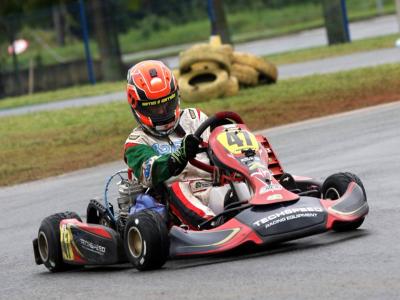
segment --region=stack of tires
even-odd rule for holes
[[[243,86],[255,86],[261,84],[267,84],[276,83],[278,76],[278,72],[276,66],[270,62],[260,57],[251,54],[240,52],[234,52],[232,60],[232,75],[238,78],[239,83]]]
[[[186,102],[196,102],[236,95],[241,87],[254,86],[260,84],[269,84],[277,81],[277,69],[273,64],[257,56],[245,53],[238,52],[234,52],[232,46],[224,45],[198,44],[180,53],[180,59],[179,70],[174,70],[174,74],[178,79],[182,100]]]

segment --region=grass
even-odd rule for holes
[[[263,7],[259,9],[228,13],[227,17],[233,42],[241,42],[286,34],[323,26],[322,9],[320,4],[305,3],[300,5],[289,5],[274,9]],[[208,40],[210,32],[210,21],[205,18],[184,24],[175,25],[171,23],[160,30],[151,29],[150,20],[142,20],[143,26],[137,24],[125,33],[119,34],[120,46],[122,53],[129,53],[168,46]],[[26,27],[20,36],[31,41],[30,49],[19,56],[21,68],[27,67],[31,58],[44,65],[58,63],[56,59],[37,41],[37,36],[46,41],[55,53],[66,61],[84,58],[83,43],[71,37],[65,47],[57,47],[55,42],[54,33],[47,31],[32,30]],[[375,0],[347,0],[348,13],[351,21],[377,16],[376,4]],[[391,0],[385,0],[383,14],[395,13],[395,3]],[[12,62],[10,57],[6,56],[0,60],[3,69],[12,70]],[[95,42],[91,41],[90,45],[93,58],[99,58],[99,52]],[[5,44],[0,49],[2,54],[7,52]]]
[[[266,56],[267,59],[278,65],[301,62],[309,60],[325,58],[349,54],[357,52],[374,50],[393,47],[395,39],[399,36],[395,34],[385,36],[358,40],[348,44],[343,44],[332,46],[324,46],[289,52],[280,53]],[[0,99],[0,110],[30,105],[52,102],[80,97],[99,95],[115,92],[120,92],[124,90],[124,82],[99,83],[94,86],[90,85],[85,85],[79,86],[47,92],[36,93],[32,95],[27,95]]]
[[[31,114],[23,116],[1,118],[0,134],[2,141],[0,145],[0,185],[8,185],[55,175],[78,169],[116,160],[122,159],[123,145],[125,139],[135,125],[130,111],[125,103],[116,102],[102,105]],[[264,86],[243,90],[236,96],[228,98],[199,103],[198,106],[210,115],[218,111],[231,110],[238,112],[253,130],[292,122],[400,99],[400,64],[391,64],[339,73],[285,80],[273,86]]]
[[[394,47],[395,42],[399,35],[397,34],[383,36],[365,39],[361,40],[357,40],[350,43],[328,46],[322,46],[288,52],[274,54],[266,56],[270,61],[278,65],[302,62],[304,61],[320,59],[331,57],[351,54],[357,52],[369,51]]]

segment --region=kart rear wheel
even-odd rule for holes
[[[367,200],[365,189],[362,182],[358,176],[352,173],[348,172],[342,173],[337,173],[330,176],[326,179],[322,186],[322,195],[323,199],[329,199],[333,201],[337,200],[344,195],[350,183],[354,182],[361,187],[366,202]],[[341,232],[354,230],[361,226],[365,218],[364,217],[352,222],[335,222],[333,225],[333,230]]]
[[[48,269],[52,272],[58,272],[72,269],[77,267],[75,266],[64,263],[62,256],[60,238],[60,222],[65,219],[76,219],[81,222],[82,221],[78,214],[74,212],[70,212],[66,211],[68,212],[59,213],[49,216],[42,221],[38,231],[38,238],[32,242],[37,245],[38,252],[40,260],[45,266]]]
[[[125,229],[124,238],[124,242],[125,252],[130,262],[140,271],[158,269],[164,265],[169,255],[169,242],[168,231],[165,223],[161,216],[156,212],[146,209],[132,215],[128,218]]]

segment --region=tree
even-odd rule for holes
[[[120,80],[123,72],[119,42],[116,27],[116,23],[114,19],[113,6],[112,2],[109,0],[90,0],[89,3],[93,21],[93,29],[95,34],[95,38],[98,45],[101,59],[101,65],[103,80],[110,81]]]
[[[399,31],[400,29],[400,0],[396,0],[397,15],[399,27]]]
[[[348,28],[348,23],[346,9],[345,0],[323,0],[322,3],[324,19],[325,19],[325,25],[327,32],[329,45],[333,44],[350,42],[350,38]]]
[[[0,34],[0,42],[8,41],[8,43],[12,46],[15,39],[15,37],[20,27],[19,17],[18,19],[15,14],[21,13],[22,9],[20,5],[18,0],[2,0],[0,7],[0,33],[4,31],[4,34]],[[19,76],[19,72],[18,61],[17,56],[13,50],[13,65],[14,71],[15,83],[14,87],[18,87],[20,79]],[[0,95],[2,92],[2,84],[0,81]]]
[[[230,44],[231,43],[230,36],[227,23],[224,9],[222,0],[208,0],[209,18],[210,16],[212,31],[212,35],[218,35],[221,37],[221,41],[224,43]]]

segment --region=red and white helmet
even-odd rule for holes
[[[180,102],[176,80],[171,70],[160,61],[148,60],[139,63],[130,68],[127,75],[127,92],[128,102],[132,109],[134,116],[140,125],[147,131],[156,136],[165,136],[171,133],[178,126],[180,115]]]

